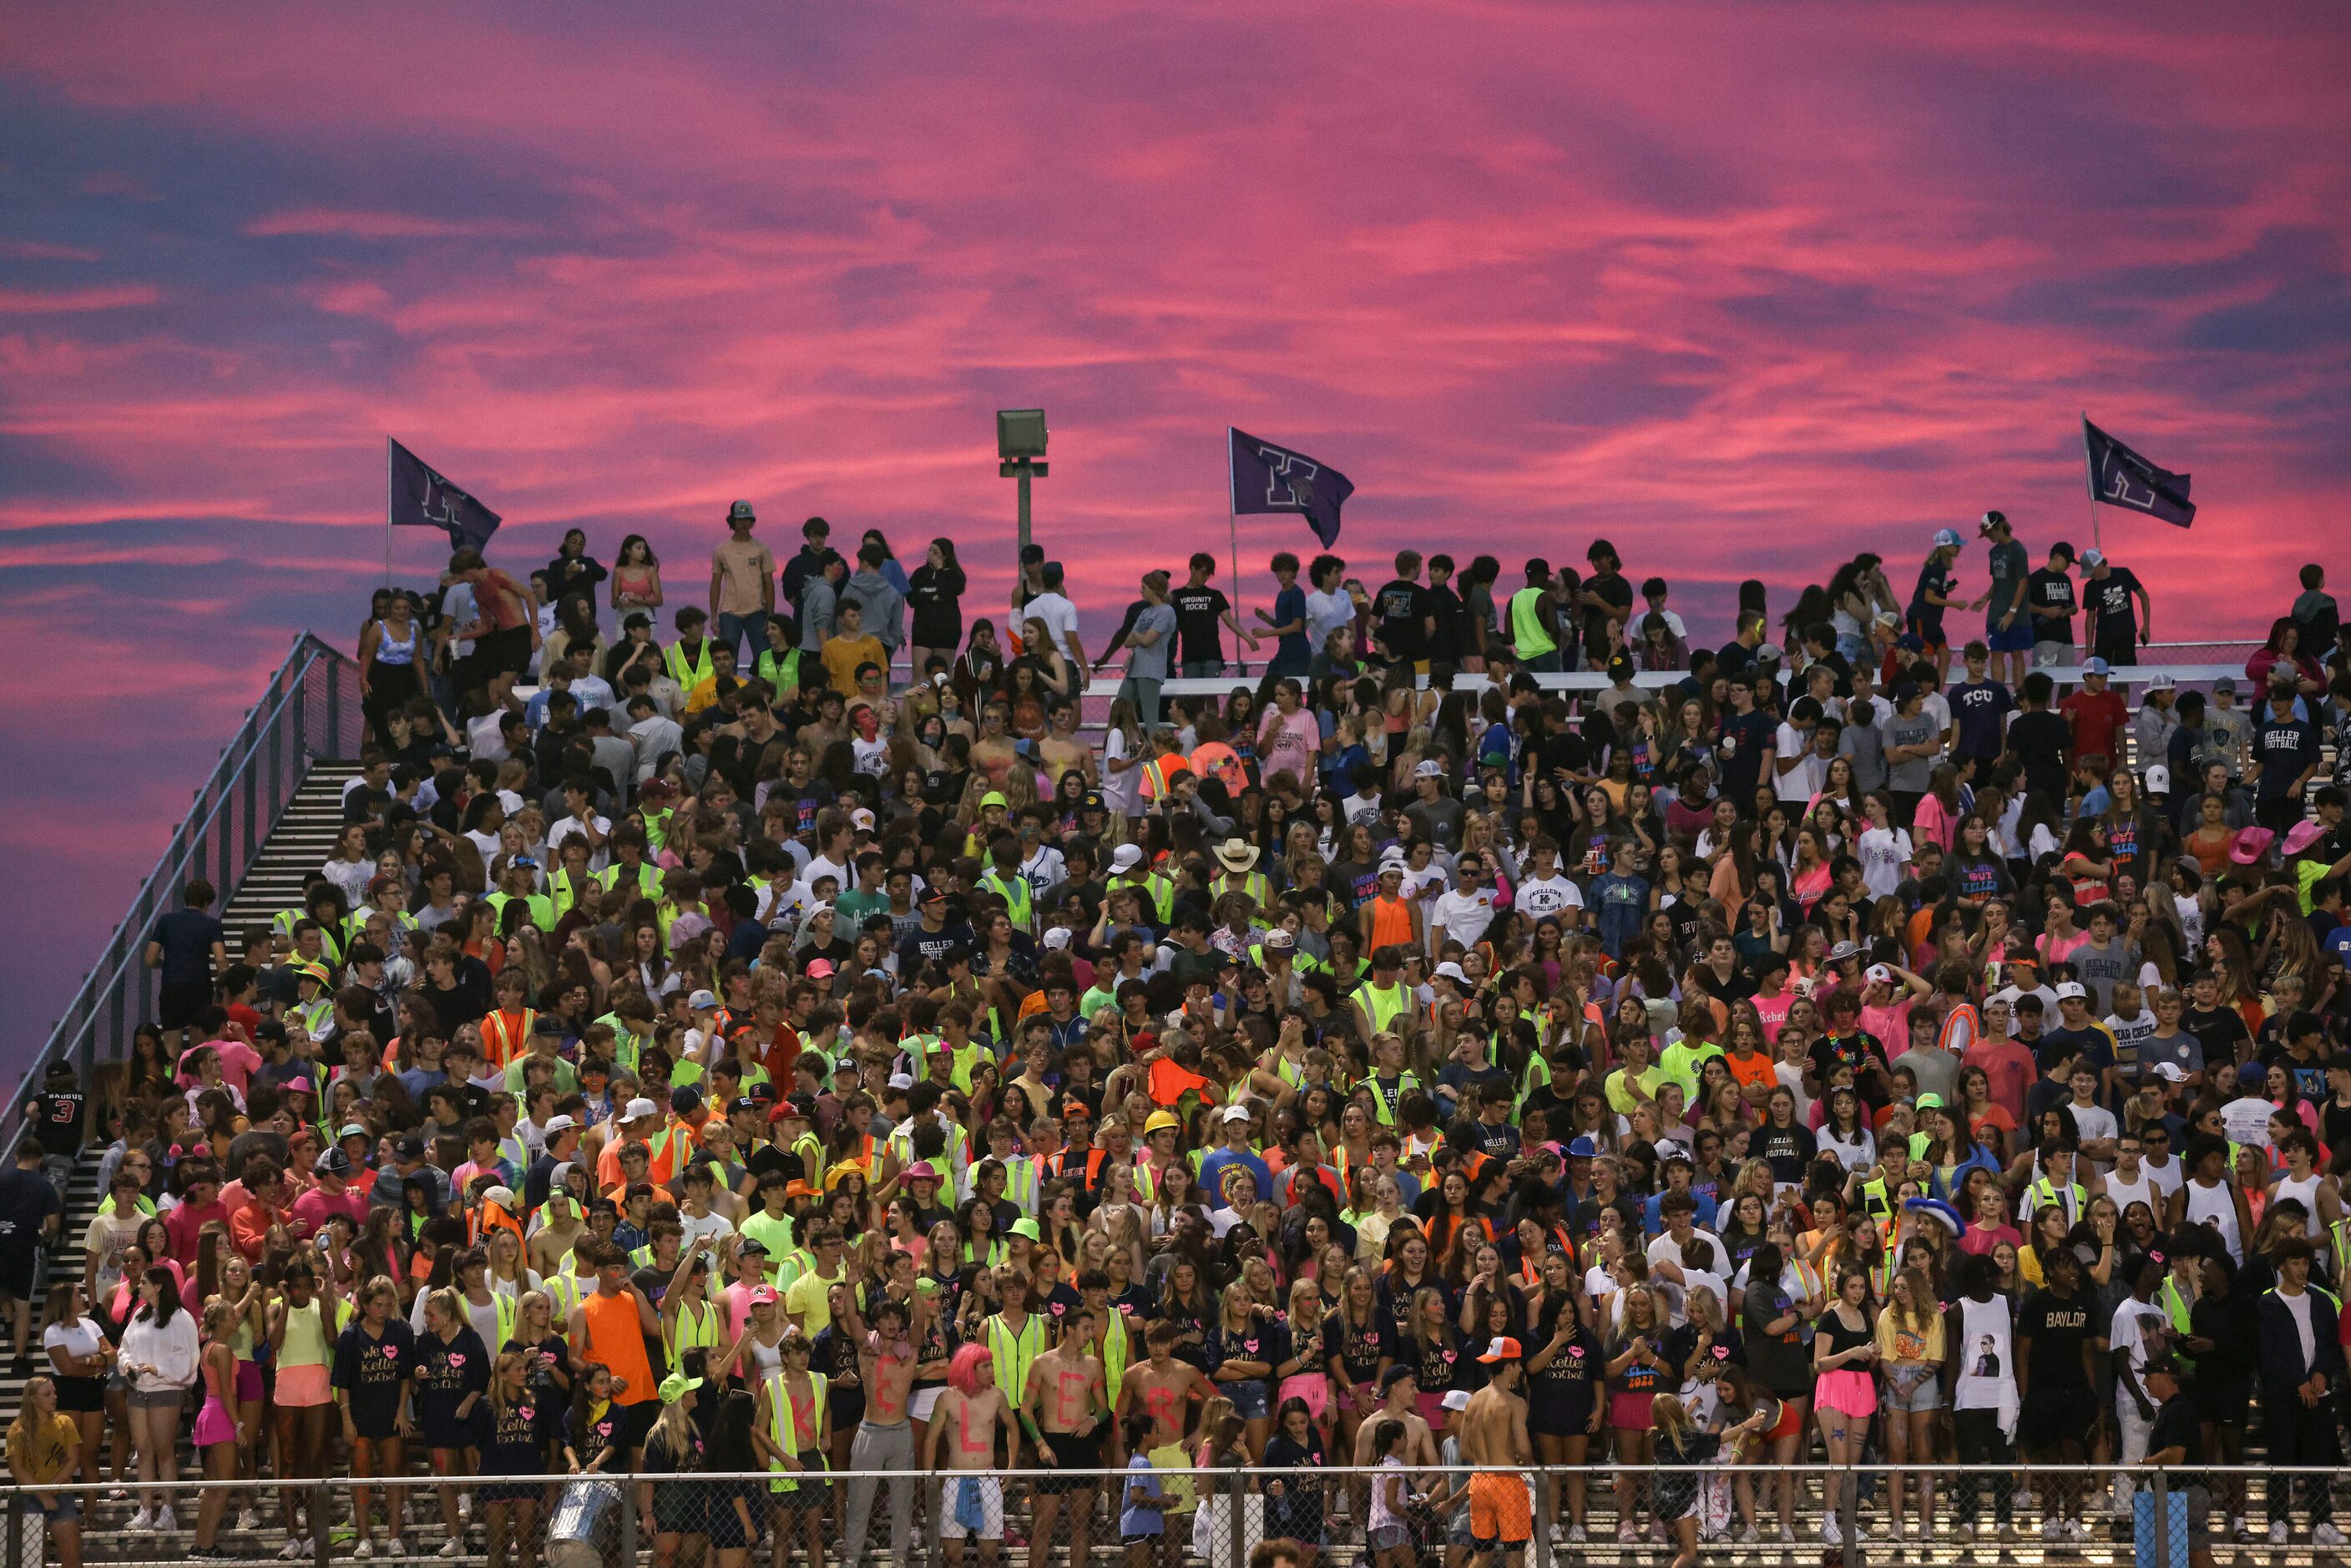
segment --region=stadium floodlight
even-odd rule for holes
[[[1018,563],[1025,559],[1031,540],[1031,479],[1048,476],[1049,465],[1044,460],[1048,436],[1045,411],[1041,409],[998,410],[996,414],[1000,476],[1018,480]]]

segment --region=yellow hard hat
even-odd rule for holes
[[[1172,1111],[1163,1109],[1154,1113],[1145,1120],[1144,1132],[1146,1138],[1162,1130],[1173,1130],[1180,1132],[1182,1124],[1180,1118]]]

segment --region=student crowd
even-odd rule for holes
[[[1595,540],[1585,570],[1402,554],[1375,590],[1336,558],[1274,558],[1275,595],[1246,625],[1196,556],[1181,581],[1155,570],[1092,660],[1054,562],[1025,559],[1004,627],[967,616],[951,540],[908,575],[877,531],[846,561],[818,518],[779,571],[737,502],[703,603],[668,610],[654,552],[632,535],[608,573],[577,536],[528,584],[462,551],[434,595],[381,595],[360,639],[371,731],[335,854],[277,918],[228,931],[200,882],[152,933],[162,1011],[96,1082],[48,1082],[0,1224],[60,1243],[58,1186],[87,1142],[102,1148],[103,1204],[47,1291],[37,1377],[7,1451],[62,1531],[111,1475],[170,1479],[188,1421],[207,1475],[253,1484],[204,1492],[193,1550],[223,1557],[275,1492],[287,1558],[314,1551],[306,1477],[434,1472],[438,1495],[356,1490],[354,1554],[401,1553],[403,1514],[437,1505],[449,1555],[532,1562],[563,1476],[771,1469],[771,1485],[644,1492],[655,1545],[862,1561],[882,1486],[821,1471],[964,1472],[939,1499],[890,1484],[892,1551],[903,1561],[917,1500],[957,1562],[967,1540],[1085,1543],[1102,1501],[1140,1566],[1173,1545],[1197,1467],[1252,1466],[1272,1531],[1312,1550],[1359,1526],[1385,1552],[1415,1512],[1453,1544],[1584,1540],[1602,1502],[1570,1471],[1550,1517],[1286,1473],[1329,1464],[1618,1463],[1608,1515],[1622,1542],[1679,1529],[1792,1540],[1803,1479],[1746,1463],[1902,1463],[1871,1507],[1892,1536],[2027,1527],[2076,1540],[2156,1462],[2336,1462],[2351,1257],[2346,793],[2351,677],[2317,567],[2247,671],[2248,691],[2117,693],[2153,608],[2128,571],[2059,544],[2038,570],[1995,513],[1984,592],[1959,587],[1960,536],[1938,532],[1906,601],[1865,554],[1771,625],[1757,583],[1714,648]],[[2262,1488],[2268,1540],[2340,1544],[2325,1484]],[[1458,1443],[1472,1396],[1491,1385],[1523,1405],[1522,1453]],[[2241,1477],[2196,1481],[2194,1531],[2257,1531]],[[2023,1489],[1934,1469],[2022,1458],[2112,1467]],[[1164,684],[1229,673],[1225,633],[1274,645],[1267,670],[1198,698]],[[986,1472],[1035,1463],[1136,1473],[1019,1486]],[[1082,723],[1085,685],[1125,655],[1105,725]],[[28,1351],[29,1249],[0,1262]],[[141,1492],[136,1525],[177,1529],[169,1492]],[[1540,674],[1591,668],[1604,689],[1559,693]]]

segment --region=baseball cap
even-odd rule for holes
[[[342,1148],[338,1146],[325,1149],[314,1162],[314,1171],[319,1174],[347,1175],[351,1167],[350,1156]]]
[[[756,517],[752,505],[747,499],[737,499],[731,504],[728,514],[728,521],[755,521]]]
[[[2216,695],[2235,695],[2239,687],[2232,676],[2224,676],[2214,682],[2213,690]]]
[[[1484,1353],[1477,1358],[1480,1363],[1490,1364],[1519,1359],[1521,1354],[1520,1343],[1515,1338],[1505,1336],[1494,1339]]]
[[[1286,928],[1277,927],[1267,932],[1260,944],[1263,948],[1270,951],[1291,951],[1295,946],[1294,937]]]
[[[2080,982],[2071,981],[2063,981],[2054,988],[2056,996],[2061,1001],[2068,999],[2087,999],[2087,990]]]
[[[1445,775],[1444,766],[1434,758],[1422,760],[1415,768],[1415,779],[1442,779]]]
[[[1464,984],[1468,984],[1468,977],[1465,971],[1458,963],[1448,960],[1437,965],[1432,972],[1432,976],[1444,977]]]
[[[698,1377],[690,1378],[682,1372],[673,1372],[664,1378],[659,1386],[659,1395],[664,1404],[674,1404],[686,1394],[705,1386],[705,1379]]]
[[[1103,795],[1099,790],[1088,790],[1080,799],[1080,810],[1106,810],[1106,805]]]
[[[1945,528],[1937,531],[1933,537],[1931,548],[1937,549],[1960,546],[1962,542],[1961,537],[1955,529]]]
[[[1996,509],[1984,512],[1980,519],[1979,531],[1980,537],[1988,536],[1995,528],[2004,525],[2007,521],[2003,513]]]
[[[836,972],[834,965],[828,959],[820,957],[811,960],[806,967],[805,973],[808,977],[812,979],[829,977]]]
[[[1466,1410],[1472,1397],[1471,1391],[1465,1389],[1454,1389],[1447,1392],[1442,1397],[1440,1403],[1444,1409],[1456,1412]]]
[[[423,1158],[425,1152],[425,1146],[422,1138],[414,1134],[402,1136],[395,1145],[395,1155],[402,1160],[418,1160]]]
[[[552,1137],[560,1133],[575,1129],[579,1124],[570,1115],[559,1113],[549,1119],[542,1129],[542,1137]]]
[[[1381,1379],[1380,1385],[1383,1395],[1388,1392],[1399,1382],[1416,1377],[1416,1374],[1414,1368],[1408,1365],[1398,1364],[1390,1367]]]
[[[748,1297],[749,1305],[773,1304],[778,1300],[778,1293],[772,1286],[763,1284],[754,1288]]]
[[[651,1099],[640,1097],[628,1102],[622,1113],[622,1120],[625,1122],[653,1118],[658,1118],[662,1113],[660,1108]]]
[[[2105,563],[2105,559],[2101,549],[2095,548],[2082,551],[2078,559],[2084,567],[2093,568]]]
[[[541,1014],[534,1022],[532,1031],[533,1035],[546,1035],[559,1038],[565,1033],[565,1025],[559,1018]]]
[[[887,1087],[895,1090],[911,1090],[914,1085],[914,1080],[911,1074],[901,1072],[892,1074],[887,1082]]]
[[[356,1123],[345,1124],[337,1134],[337,1142],[355,1136],[371,1141],[372,1136],[365,1127]]]
[[[737,1257],[756,1253],[763,1257],[768,1254],[765,1243],[755,1237],[744,1237],[739,1240],[737,1249]]]
[[[707,989],[697,989],[689,996],[687,1002],[689,1009],[696,1011],[716,1009],[719,1006],[718,999],[713,992]]]
[[[757,1114],[761,1109],[761,1103],[748,1095],[737,1095],[727,1103],[726,1111],[729,1115],[741,1112],[749,1112]]]
[[[2104,657],[2094,656],[2085,662],[2082,667],[2084,676],[2111,676],[2111,665]]]
[[[1864,978],[1865,982],[1892,984],[1896,977],[1890,967],[1884,964],[1876,964],[1869,967],[1865,972]]]
[[[670,1098],[672,1110],[681,1114],[687,1114],[700,1108],[703,1103],[700,1090],[691,1084],[680,1084],[673,1089]]]
[[[1123,874],[1132,871],[1143,862],[1144,852],[1140,846],[1133,843],[1119,845],[1113,853],[1110,864],[1113,874]]]
[[[1236,1104],[1228,1107],[1218,1120],[1227,1123],[1237,1122],[1249,1122],[1251,1118],[1251,1114],[1246,1107]]]
[[[2147,767],[2143,779],[2143,787],[2151,793],[2167,794],[2171,790],[2171,778],[2168,767],[2160,763]]]
[[[2163,1061],[2154,1064],[2153,1070],[2156,1075],[2169,1082],[2178,1083],[2186,1082],[2189,1075],[2184,1068],[2176,1062]]]

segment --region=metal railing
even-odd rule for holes
[[[319,1568],[350,1560],[360,1541],[403,1540],[403,1557],[484,1557],[493,1531],[524,1531],[549,1568],[629,1568],[688,1560],[679,1543],[735,1527],[734,1499],[743,1497],[763,1562],[778,1533],[787,1555],[820,1542],[810,1568],[862,1544],[863,1560],[940,1563],[942,1537],[1032,1543],[1031,1562],[1058,1548],[1074,1568],[1100,1557],[1123,1564],[1118,1513],[1135,1469],[1035,1468],[1025,1459],[1019,1469],[897,1469],[472,1477],[420,1475],[131,1483],[81,1516],[82,1552],[89,1562],[182,1562],[205,1493],[231,1493],[214,1507],[214,1547],[243,1562],[276,1558],[290,1538]],[[2344,1549],[2317,1533],[2347,1472],[2337,1467],[1979,1464],[1864,1463],[1526,1466],[1501,1472],[1522,1480],[1527,1568],[1629,1557],[1658,1545],[1652,1530],[1635,1525],[1629,1541],[1600,1522],[1656,1521],[1669,1542],[1679,1521],[1696,1523],[1699,1555],[1713,1561],[1821,1561],[1824,1544],[1854,1568],[1869,1550],[1971,1555],[1979,1522],[2002,1561],[2188,1565],[2190,1545],[2227,1539],[2233,1512],[2251,1514],[2252,1540],[2268,1562],[2339,1560]],[[1405,1477],[1407,1540],[1417,1562],[1468,1543],[1475,1466],[1413,1465],[1402,1472],[1346,1466],[1154,1469],[1165,1505],[1157,1524],[1175,1542],[1160,1563],[1243,1568],[1260,1542],[1291,1538],[1317,1547],[1317,1562],[1372,1568],[1366,1502],[1378,1478]],[[0,1500],[8,1521],[6,1568],[32,1568],[40,1561],[40,1498],[80,1495],[81,1488],[3,1488]],[[1941,1525],[1893,1532],[1895,1488],[1931,1481]],[[1798,1539],[1778,1536],[1771,1490],[1782,1477],[1800,1499]],[[180,1508],[169,1530],[127,1518],[162,1493]],[[2281,1548],[2267,1544],[2267,1522],[2286,1515],[2310,1527]],[[259,1529],[235,1529],[238,1503],[258,1505]],[[893,1537],[899,1508],[906,1509],[905,1550]],[[981,1483],[981,1497],[960,1496],[965,1479]]]
[[[132,1031],[155,1017],[157,985],[143,954],[157,916],[177,905],[183,884],[199,876],[215,886],[214,913],[225,908],[315,759],[357,756],[363,731],[356,661],[308,632],[300,634],[228,744],[102,952],[5,1104],[0,1106],[11,1154],[22,1130],[22,1107],[51,1061],[69,1061],[86,1083],[94,1064],[126,1055]]]

